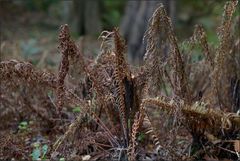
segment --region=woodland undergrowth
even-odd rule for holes
[[[0,111],[1,123],[0,132],[1,138],[0,159],[6,160],[11,158],[27,160],[31,160],[32,143],[40,140],[26,139],[41,134],[49,139],[39,139],[49,147],[45,159],[56,160],[62,159],[69,160],[124,160],[128,161],[141,160],[234,160],[240,159],[240,43],[239,32],[240,18],[233,15],[238,6],[238,1],[228,1],[225,5],[221,24],[217,32],[219,42],[217,46],[211,45],[207,40],[207,35],[202,25],[196,25],[193,36],[180,44],[176,38],[171,21],[162,5],[157,8],[149,22],[149,26],[144,38],[147,43],[143,66],[135,67],[131,66],[126,59],[126,45],[117,28],[112,31],[104,31],[99,37],[102,41],[100,54],[94,59],[86,58],[80,47],[71,39],[68,25],[61,25],[59,36],[59,51],[62,57],[57,74],[38,70],[31,63],[14,60],[7,60],[0,62],[0,73],[1,77],[0,92]],[[31,130],[23,132],[19,129],[14,131],[14,125],[21,120],[36,120],[30,126]],[[197,60],[193,59],[200,48],[201,54]],[[78,109],[78,113],[72,113],[73,108]]]

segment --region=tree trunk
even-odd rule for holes
[[[76,32],[81,35],[92,35],[94,36],[102,31],[102,26],[100,18],[100,1],[96,0],[87,0],[89,1],[83,0],[74,0],[71,7],[72,8],[69,15],[68,22],[70,26],[72,31]]]

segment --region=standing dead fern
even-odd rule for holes
[[[231,18],[238,1],[227,2],[220,38],[220,45],[214,58],[213,52],[207,42],[206,34],[201,26],[197,27],[191,41],[200,44],[207,61],[203,60],[195,63],[192,62],[192,52],[185,57],[180,50],[171,22],[162,5],[155,11],[150,21],[148,30],[145,37],[147,41],[147,52],[145,56],[145,64],[140,68],[130,68],[125,57],[125,43],[116,29],[112,32],[105,32],[100,36],[104,39],[101,52],[96,59],[85,62],[82,53],[70,37],[68,25],[61,26],[59,37],[60,43],[59,47],[62,57],[57,77],[52,73],[37,71],[31,64],[12,60],[0,62],[0,71],[1,79],[0,89],[9,93],[0,92],[0,110],[10,105],[13,112],[17,105],[25,106],[50,124],[49,129],[63,132],[65,134],[57,140],[54,132],[54,137],[57,141],[53,147],[51,160],[59,160],[54,154],[58,153],[70,160],[85,160],[86,156],[92,160],[161,160],[174,160],[203,159],[207,155],[214,155],[220,158],[236,159],[238,155],[233,152],[238,150],[231,140],[239,140],[240,122],[239,112],[235,113],[228,112],[215,108],[222,106],[231,109],[235,112],[239,105],[240,99],[239,56],[238,52],[240,41],[231,35]],[[23,82],[29,87],[39,84],[41,91],[35,95],[43,95],[36,98],[41,98],[36,105],[31,105],[27,94],[34,95],[24,88],[14,93],[9,86],[14,83],[19,84]],[[38,110],[45,100],[51,102],[43,106],[49,108],[55,105],[43,87],[47,87],[57,94],[57,109],[51,108],[51,112],[46,110]],[[74,89],[80,81],[86,88],[86,93],[82,98]],[[162,91],[162,87],[156,90],[155,85],[159,84],[170,85],[171,90],[168,95]],[[76,79],[72,82],[71,78],[65,81],[67,75],[75,77],[79,75],[87,80],[85,81]],[[71,112],[73,107],[79,107],[78,116]],[[57,111],[62,111],[61,117],[55,118]],[[3,149],[10,149],[4,141]],[[141,138],[142,131],[149,137]],[[18,116],[18,121],[28,115]],[[152,99],[152,94],[158,96]],[[19,136],[17,131],[13,136]],[[211,79],[208,78],[212,71]],[[5,115],[4,110],[0,115]],[[216,88],[218,93],[214,93]],[[67,108],[62,108],[64,104]],[[19,102],[14,103],[15,99]]]
[[[219,29],[219,34],[218,32],[220,44],[217,50],[217,52],[214,61],[214,70],[212,74],[212,79],[213,91],[215,96],[218,100],[218,103],[221,109],[224,105],[225,107],[230,105],[228,101],[223,98],[228,98],[228,94],[227,93],[230,86],[229,77],[232,72],[227,70],[230,70],[225,66],[230,62],[228,62],[231,56],[229,52],[231,47],[230,45],[232,41],[231,29],[232,19],[233,14],[236,9],[236,8],[238,1],[230,1],[228,2],[227,2],[224,8],[224,12],[221,26]]]
[[[207,40],[206,31],[205,33],[204,29],[202,25],[196,25],[194,33],[193,41],[199,41],[200,44],[202,48],[204,56],[205,56],[211,67],[215,66],[214,65],[213,58],[211,57],[213,57],[210,52],[209,46]]]
[[[137,144],[136,141],[137,134],[140,127],[141,116],[139,115],[141,115],[138,111],[135,115],[135,116],[132,127],[131,137],[130,144],[128,148],[128,157],[130,161],[135,161],[136,159],[136,150],[135,152]]]
[[[114,76],[114,80],[116,84],[116,101],[119,111],[121,122],[122,129],[124,134],[124,143],[127,148],[128,144],[128,129],[127,125],[128,115],[130,114],[127,114],[130,109],[127,109],[125,102],[126,89],[125,88],[125,83],[129,81],[130,75],[124,56],[125,46],[125,44],[123,44],[123,40],[121,40],[121,38],[117,30],[115,28],[114,33],[114,39],[116,59],[115,62],[116,63],[115,67]]]
[[[57,95],[57,103],[58,111],[60,111],[63,105],[64,97],[64,80],[68,72],[69,68],[69,58],[68,58],[71,51],[69,46],[70,42],[70,38],[69,29],[67,25],[64,25],[60,27],[59,40],[60,43],[59,48],[62,55],[62,58],[61,63],[59,67],[59,70],[57,80],[57,91],[56,89]]]
[[[176,36],[175,36],[170,18],[168,17],[163,5],[160,5],[156,10],[153,15],[150,22],[149,29],[146,34],[147,39],[148,43],[147,48],[147,53],[145,54],[145,58],[148,58],[155,68],[149,69],[153,70],[160,65],[164,65],[163,61],[164,55],[160,53],[160,56],[162,60],[157,62],[153,59],[159,59],[156,57],[159,57],[157,53],[159,53],[159,49],[157,47],[163,43],[156,35],[160,35],[159,30],[161,31],[165,31],[166,33],[167,40],[169,41],[169,45],[171,61],[171,66],[173,70],[174,74],[173,75],[173,79],[170,84],[173,84],[175,94],[182,98],[188,103],[190,103],[190,90],[189,90],[187,77],[185,71],[185,67],[183,59],[178,47],[177,40]],[[157,64],[157,63],[161,63],[162,64]],[[164,47],[162,44],[162,48]]]

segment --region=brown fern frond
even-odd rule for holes
[[[72,40],[70,38],[69,43],[69,51],[70,49],[69,56],[69,71],[68,73],[73,82],[74,79],[74,83],[79,83],[79,78],[82,79],[86,78],[89,69],[88,68],[89,64],[91,64],[91,61],[88,60],[84,57],[83,52],[83,38],[82,38],[79,45],[75,45],[77,44]],[[84,81],[82,80],[81,80],[82,82]]]
[[[132,127],[131,138],[130,143],[128,149],[128,157],[130,161],[132,161],[136,160],[136,150],[135,152],[137,144],[136,141],[137,134],[140,126],[140,119],[141,117],[139,112],[138,111],[135,115],[135,116]]]
[[[54,150],[52,151],[57,151],[60,146],[68,137],[69,140],[70,135],[73,135],[78,127],[80,127],[82,120],[83,117],[82,114],[79,114],[75,121],[71,124],[69,125],[68,129],[64,134],[62,137],[58,138],[58,140],[54,143],[53,148]]]
[[[88,111],[90,117],[103,129],[106,133],[108,137],[109,142],[110,142],[113,147],[117,146],[121,146],[120,145],[110,130],[104,123],[95,113],[90,111],[90,112]]]
[[[63,25],[60,27],[59,40],[59,48],[62,55],[62,59],[60,64],[59,69],[57,80],[57,91],[56,89],[57,97],[57,103],[58,111],[60,111],[63,105],[64,99],[64,80],[68,72],[69,68],[69,56],[71,51],[70,44],[70,36],[69,29],[67,25]]]
[[[188,84],[188,80],[186,75],[184,62],[181,55],[179,48],[178,49],[177,39],[174,33],[170,19],[167,17],[165,22],[167,27],[169,27],[168,34],[168,38],[170,43],[170,47],[172,55],[171,64],[174,72],[176,72],[176,78],[174,75],[173,77],[175,85],[177,88],[174,89],[177,95],[179,95],[182,99],[186,101],[186,103],[190,103],[191,96]],[[164,12],[165,14],[167,13],[165,12]]]
[[[153,14],[152,18],[149,21],[148,28],[144,36],[144,39],[147,43],[145,56],[144,54],[144,74],[146,81],[151,79],[151,86],[159,86],[163,83],[160,78],[163,74],[163,70],[162,68],[167,64],[163,62],[165,62],[167,58],[167,52],[166,54],[167,49],[166,40],[166,27],[163,22],[165,17],[163,15],[163,10],[157,9]]]
[[[103,66],[96,64],[95,65],[93,69],[94,70],[88,70],[89,74],[89,77],[92,83],[92,87],[94,90],[95,91],[97,104],[100,109],[103,108],[108,117],[110,125],[111,125],[112,129],[114,129],[114,120],[118,120],[116,118],[116,114],[114,111],[113,107],[112,107],[114,103],[113,102],[113,97],[111,91],[111,85],[112,81],[111,77],[109,77]],[[99,70],[96,70],[97,69]]]
[[[144,105],[147,106],[155,106],[160,107],[160,108],[169,112],[173,111],[175,109],[175,105],[173,103],[175,102],[171,101],[166,101],[160,98],[147,98],[143,100]]]
[[[165,23],[167,17],[166,16],[163,9],[159,9],[164,6],[162,6],[161,4],[160,6],[153,14],[153,15],[149,21],[148,28],[145,34],[144,38],[147,42],[146,52],[144,56],[144,62],[145,60],[144,69],[144,73],[145,75],[143,80],[150,83],[151,88],[150,89],[150,93],[148,94],[152,95],[152,93],[159,93],[160,89],[164,89],[165,94],[167,95],[169,94],[167,90],[166,89],[167,86],[171,86],[173,83],[171,79],[167,80],[168,78],[165,72],[168,67],[169,56],[168,52],[169,48],[168,39],[167,41],[168,34],[167,36],[168,26],[167,27]]]
[[[98,56],[97,59],[98,61],[99,57],[98,59],[99,55],[101,57],[103,55],[107,55],[113,51],[114,49],[114,45],[113,41],[115,40],[112,39],[114,32],[104,31],[100,34],[100,35],[98,39],[101,39],[102,40],[100,50],[101,48],[101,52]]]
[[[147,58],[151,61],[150,56],[152,53],[153,59],[157,58],[156,54],[159,53],[159,45],[162,49],[160,51],[163,50],[164,46],[160,44],[163,44],[162,40],[159,40],[158,36],[163,33],[159,33],[159,32],[164,31],[165,34],[166,32],[167,41],[168,39],[170,47],[169,45],[171,56],[170,54],[171,60],[171,66],[173,70],[173,80],[171,81],[174,85],[174,89],[173,89],[176,94],[177,95],[188,103],[190,103],[190,91],[188,86],[188,82],[185,70],[185,65],[177,43],[177,39],[174,33],[171,21],[166,12],[162,4],[156,10],[153,15],[150,22],[150,28],[147,33],[146,36],[148,39],[147,52],[145,56]],[[163,62],[164,54],[161,54],[160,60],[162,60],[159,62]],[[157,65],[154,60],[152,60],[151,63],[156,66]],[[163,71],[159,73],[162,75]],[[154,34],[158,35],[156,36],[152,35]],[[161,63],[162,66],[165,63]]]
[[[115,128],[116,123],[120,121],[119,118],[116,118],[119,112],[114,107],[115,102],[114,98],[114,94],[113,91],[115,90],[114,79],[114,69],[116,60],[116,56],[114,52],[113,44],[113,32],[111,32],[103,31],[100,37],[102,39],[101,50],[96,59],[93,65],[89,70],[89,78],[91,79],[93,88],[95,90],[97,97],[96,96],[99,106],[104,109],[110,124],[113,129]]]
[[[128,115],[126,114],[129,109],[126,109],[125,95],[126,95],[125,83],[129,81],[128,77],[129,79],[130,74],[127,68],[126,62],[124,56],[124,49],[125,47],[121,39],[117,30],[114,30],[114,35],[115,53],[116,55],[115,60],[114,75],[114,79],[116,86],[116,97],[115,95],[116,100],[117,108],[118,106],[120,116],[122,129],[124,138],[124,143],[126,147],[128,144],[128,129],[127,125]]]
[[[122,74],[121,78],[128,77],[128,79],[131,75],[129,74],[131,74],[128,66],[126,60],[125,56],[126,50],[126,46],[124,41],[120,35],[119,36],[119,32],[118,29],[114,29],[113,33],[114,39],[115,50],[116,58],[116,66],[117,64],[116,68],[120,68],[118,69],[120,70]]]
[[[120,78],[118,73],[119,73],[121,72],[117,69],[116,69],[114,74],[117,87],[116,90],[116,96],[115,96],[117,107],[118,107],[121,121],[121,124],[124,135],[125,144],[128,144],[126,143],[128,139],[127,132],[127,119],[126,115],[125,102],[124,98],[125,90],[123,85],[122,82],[121,78]]]
[[[198,126],[196,125],[200,123],[206,125],[203,129],[209,129],[207,130],[213,131],[221,129],[226,129],[230,127],[228,126],[235,126],[238,130],[240,126],[240,116],[239,116],[234,113],[227,113],[220,110],[213,109],[208,107],[205,103],[201,102],[196,102],[196,103],[190,106],[180,102],[180,106],[182,106],[181,113],[185,116],[185,120],[189,122],[189,123],[192,122],[195,126],[199,127],[203,127],[203,126]],[[170,114],[174,114],[173,112],[177,107],[178,106],[175,101],[163,101],[162,99],[156,98],[149,98],[144,100],[146,106],[153,106],[158,107],[170,113]]]
[[[150,135],[156,148],[156,149],[160,149],[162,146],[160,145],[159,136],[157,133],[157,130],[153,127],[152,123],[147,115],[144,119],[144,124],[146,124],[148,128],[147,129],[145,133]]]
[[[89,117],[93,119],[93,121],[99,125],[99,126],[105,130],[104,134],[102,138],[99,138],[99,134],[97,134],[97,133],[93,135],[95,139],[96,139],[99,141],[108,143],[107,146],[110,147],[117,146],[119,145],[117,141],[113,138],[113,136],[106,126],[99,120],[101,119],[97,117],[96,114],[90,111],[85,111],[81,113],[80,113],[74,122],[70,124],[67,130],[64,134],[64,135],[59,138],[54,144],[53,147],[53,151],[57,152],[61,145],[63,146],[67,145],[65,144],[67,140],[69,141],[73,138],[76,133],[81,133],[81,131],[85,131],[87,129],[85,128],[84,127],[84,123],[87,121],[83,121],[85,117]],[[83,140],[84,143],[89,143],[87,140],[88,137],[92,137],[88,135],[85,139],[85,136]],[[82,145],[79,149],[89,147],[86,145]],[[91,142],[90,140],[91,144],[95,144],[96,143],[95,141]],[[91,136],[94,132],[90,130],[91,134],[90,132]],[[77,129],[77,128],[81,129],[80,131],[78,130]],[[87,107],[88,109],[90,108],[88,107]],[[84,112],[86,112],[88,113],[84,113]],[[111,145],[108,144],[110,143]],[[85,105],[87,105],[86,103]],[[83,108],[85,109],[87,108]],[[73,139],[72,141],[74,141]]]
[[[86,115],[90,118],[100,127],[105,131],[109,141],[113,147],[116,146],[120,146],[118,142],[110,130],[105,124],[98,116],[95,112],[91,110],[91,108],[93,105],[92,106],[91,101],[86,101],[81,99],[75,94],[69,90],[65,90],[66,95],[66,99],[67,97],[71,103],[75,104],[75,106],[81,107],[81,114],[85,114]],[[77,121],[76,123],[73,124],[77,124]]]
[[[141,104],[140,103],[139,111],[135,113],[135,114],[132,126],[132,131],[130,136],[131,136],[130,140],[130,144],[128,148],[128,156],[129,160],[135,160],[136,158],[136,145],[137,145],[136,141],[136,137],[138,132],[144,121],[145,116],[146,118],[145,112],[146,108],[145,110],[145,103],[143,99],[140,100],[143,100]],[[149,85],[145,84],[144,88],[142,92],[143,92],[142,96],[145,97],[148,93],[148,86]]]
[[[58,110],[60,110],[63,104],[64,98],[64,80],[68,73],[68,71],[72,78],[76,76],[76,74],[83,77],[83,73],[88,74],[89,72],[87,66],[86,66],[84,58],[80,50],[74,42],[70,37],[70,33],[68,25],[65,24],[60,27],[59,40],[59,48],[62,55],[62,59],[60,64],[59,69],[57,80],[57,86],[58,86],[56,91],[57,95],[57,104]]]
[[[158,128],[153,124],[153,120],[151,120],[149,116],[146,114],[144,118],[143,124],[146,129],[145,130],[145,134],[149,135],[151,139],[153,142],[155,148],[155,152],[162,158],[160,159],[164,159],[166,160],[171,158],[171,161],[173,158],[177,158],[179,159],[182,157],[174,151],[175,150],[168,147],[163,145],[163,144],[160,140],[160,135],[158,131]]]
[[[191,36],[189,40],[186,41],[182,44],[183,50],[186,54],[187,55],[185,59],[186,61],[186,71],[188,78],[189,88],[191,92],[192,96],[192,102],[202,99],[202,96],[206,91],[210,85],[210,81],[209,76],[213,67],[214,64],[213,59],[213,52],[211,46],[208,45],[206,34],[202,25],[196,25],[194,31],[193,36]],[[195,61],[197,60],[191,60],[197,55],[192,55],[194,54],[194,50],[196,47],[200,47],[202,51],[204,58],[201,60]]]
[[[8,61],[4,61],[0,62],[0,68],[1,82],[5,81],[9,81],[18,80],[18,81],[23,80],[27,83],[35,85],[45,86],[51,88],[56,89],[57,87],[57,80],[54,74],[48,72],[44,72],[36,70],[32,64],[15,60],[10,60]]]
[[[92,111],[91,110],[90,105],[91,107],[90,102],[85,102],[82,100],[77,97],[79,96],[77,96],[71,92],[67,91],[64,92],[68,94],[67,96],[66,94],[66,98],[69,94],[72,98],[71,101],[78,106],[81,107],[81,112],[75,121],[70,125],[68,129],[63,136],[56,141],[54,145],[54,151],[58,151],[57,150],[62,143],[67,139],[75,134],[76,128],[80,126],[82,122],[82,119],[84,115],[89,117],[90,118],[105,131],[109,141],[113,147],[116,146],[120,146],[118,142],[115,138],[112,133],[109,129],[97,115]]]
[[[218,36],[219,36],[220,45],[218,46],[217,53],[214,60],[214,70],[212,74],[213,93],[217,99],[220,106],[220,107],[225,106],[230,106],[229,102],[225,99],[223,101],[223,98],[228,98],[228,96],[227,92],[230,86],[229,80],[228,80],[232,72],[228,70],[233,70],[231,69],[226,68],[226,65],[229,65],[229,60],[231,59],[231,55],[229,53],[230,49],[231,51],[232,39],[232,35],[230,34],[231,30],[232,20],[233,13],[235,12],[238,1],[231,1],[227,2],[224,8],[224,12],[222,20],[222,24],[219,30]],[[221,92],[221,97],[220,95]]]
[[[198,41],[200,44],[202,48],[204,56],[205,56],[211,67],[215,66],[214,65],[213,59],[211,54],[210,52],[209,45],[207,41],[206,31],[205,33],[204,29],[202,25],[196,25],[193,38],[194,40],[192,41]]]
[[[40,71],[34,68],[34,67],[31,63],[14,60],[4,61],[0,62],[0,73],[1,77],[0,84],[0,116],[3,122],[12,119],[12,117],[16,121],[27,115],[31,110],[32,116],[37,116],[36,119],[40,119],[47,121],[50,125],[54,122],[51,120],[55,113],[52,103],[49,103],[49,98],[46,97],[48,91],[53,91],[57,88],[56,83],[56,79],[55,75],[49,72],[45,71]],[[4,124],[1,128],[4,128],[5,125],[8,126],[8,124]],[[46,103],[47,102],[50,104],[46,105]]]

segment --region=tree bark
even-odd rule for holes
[[[100,1],[96,0],[87,0],[89,1],[83,0],[74,0],[72,4],[71,2],[70,8],[71,6],[70,14],[67,15],[69,15],[68,22],[70,25],[72,31],[76,32],[81,35],[93,35],[93,36],[100,33],[102,30],[102,26],[100,18]],[[68,3],[67,1],[64,3]]]

